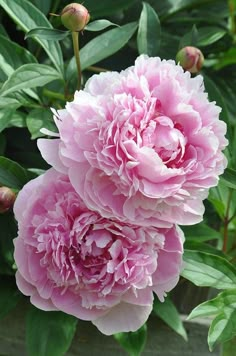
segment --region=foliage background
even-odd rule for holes
[[[229,144],[226,154],[229,162],[228,168],[220,180],[218,187],[212,189],[205,203],[206,209],[203,223],[190,227],[183,228],[186,236],[184,260],[185,266],[178,289],[188,280],[200,287],[212,287],[218,290],[214,299],[205,302],[193,310],[189,318],[211,316],[213,320],[209,331],[208,342],[211,350],[218,342],[222,345],[222,356],[232,356],[236,333],[236,269],[235,265],[236,253],[236,129],[236,0],[230,0],[150,0],[143,3],[138,0],[118,0],[114,2],[107,0],[85,0],[84,4],[91,14],[91,22],[104,18],[120,26],[107,27],[101,21],[80,35],[81,61],[83,72],[83,84],[93,74],[103,70],[121,70],[132,64],[140,52],[168,59],[174,59],[179,49],[190,44],[201,49],[206,58],[201,73],[204,77],[205,86],[210,98],[223,108],[220,117],[227,123]],[[0,0],[0,185],[10,187],[16,192],[22,188],[25,183],[48,168],[37,149],[36,139],[42,135],[40,128],[55,130],[50,107],[59,108],[63,107],[67,101],[72,99],[77,83],[76,68],[71,39],[61,24],[60,17],[53,17],[48,13],[59,13],[69,1],[53,0]],[[78,321],[74,317],[58,312],[45,313],[29,305],[26,321],[26,344],[29,355],[62,355],[68,350]],[[17,305],[23,297],[17,290],[14,277],[15,269],[12,240],[18,233],[12,210],[0,215],[0,280],[1,284],[0,299],[0,317],[2,318]],[[187,336],[174,303],[177,299],[174,290],[163,305],[155,300],[153,311],[186,340]],[[147,327],[143,326],[137,333],[115,334],[116,340],[132,355],[139,355],[145,346]],[[54,331],[47,337],[50,330]]]

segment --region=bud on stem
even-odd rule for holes
[[[204,57],[202,53],[198,48],[190,46],[188,46],[183,48],[178,52],[176,56],[176,60],[185,70],[190,72],[191,73],[195,73],[199,72],[202,66],[204,61]]]
[[[76,3],[71,3],[64,8],[61,13],[61,20],[63,24],[65,27],[73,32],[76,31],[74,32],[82,31],[89,21],[90,19],[90,15],[88,11],[83,5]]]
[[[0,213],[4,213],[8,211],[11,207],[12,208],[16,198],[15,194],[10,188],[6,187],[0,187]]]

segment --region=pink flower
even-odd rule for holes
[[[77,192],[89,208],[108,218],[115,218],[144,226],[170,227],[173,223],[187,225],[198,223],[202,218],[204,211],[203,200],[207,197],[209,188],[217,184],[219,175],[223,173],[226,163],[226,159],[222,152],[227,144],[225,123],[219,120],[220,109],[214,102],[210,102],[204,88],[202,75],[193,78],[172,60],[162,60],[141,55],[136,61],[135,65],[120,73],[113,72],[94,75],[88,82],[83,91],[76,92],[73,102],[67,103],[66,109],[55,112],[55,121],[58,127],[60,138],[52,140],[42,139],[37,142],[43,156],[56,170],[68,174],[71,182]]]
[[[174,225],[168,229],[160,229],[152,227],[145,228],[103,218],[95,212],[88,210],[71,185],[67,177],[51,169],[41,176],[29,182],[18,195],[14,208],[15,216],[18,221],[19,229],[18,237],[14,240],[15,248],[15,259],[18,269],[16,276],[18,287],[24,294],[30,296],[32,304],[43,310],[60,310],[84,320],[91,320],[102,333],[109,334],[124,331],[135,331],[146,321],[152,309],[154,291],[162,302],[166,293],[172,289],[178,281],[182,260],[182,231]]]

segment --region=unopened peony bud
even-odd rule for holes
[[[74,32],[83,30],[85,26],[86,26],[90,19],[90,15],[88,11],[83,5],[76,3],[71,3],[64,8],[61,13],[61,20],[64,26],[68,29]]]
[[[0,187],[0,213],[3,213],[7,211],[12,207],[14,203],[16,198],[15,194],[10,188],[6,187]]]
[[[183,48],[177,53],[176,60],[183,68],[191,73],[195,73],[199,72],[202,66],[204,61],[204,57],[202,53],[198,48],[190,46],[188,46]]]

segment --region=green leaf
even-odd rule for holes
[[[0,67],[4,72],[7,76],[11,75],[14,71],[16,69],[22,65],[24,64],[31,63],[37,63],[37,61],[35,57],[27,50],[16,43],[10,40],[4,36],[0,35],[0,56],[1,60],[0,63]]]
[[[202,47],[208,46],[211,45],[221,39],[226,33],[226,31],[220,27],[212,26],[206,26],[204,27],[200,27],[198,30],[198,37],[197,46]]]
[[[217,231],[211,228],[207,225],[203,223],[198,224],[193,226],[181,226],[182,231],[183,230],[187,241],[194,241],[198,242],[209,241],[215,239],[219,239],[221,236],[221,234]]]
[[[25,38],[36,37],[47,40],[51,41],[55,41],[62,40],[68,36],[69,34],[70,36],[70,31],[63,31],[56,29],[44,27],[39,27],[35,28],[26,33]]]
[[[198,286],[206,286],[213,287],[217,289],[231,289],[235,287],[236,283],[236,268],[232,264],[222,257],[207,253],[198,251],[193,251],[185,249],[184,256],[183,255],[184,263],[184,268],[181,274],[183,277],[189,280],[193,283]]]
[[[116,24],[105,19],[100,19],[102,20],[97,20],[87,24],[84,30],[91,31],[100,31],[108,27],[113,26],[118,26],[118,27],[120,26]]]
[[[33,2],[36,7],[45,14],[47,15],[51,8],[51,6],[52,0],[31,0],[31,2]]]
[[[182,336],[185,341],[187,341],[187,334],[177,309],[169,297],[166,297],[164,303],[160,302],[157,298],[155,298],[153,308],[153,310],[157,316],[161,318],[165,323],[177,333],[181,336]]]
[[[6,109],[7,108],[0,110],[0,132],[1,132],[7,127],[8,127],[10,121],[12,117],[12,115],[15,110],[15,109],[8,108]]]
[[[3,8],[8,14],[23,30],[23,31],[27,32],[36,27],[45,27],[52,28],[52,26],[43,13],[38,9],[30,2],[26,0],[0,0],[0,4]],[[34,39],[42,46],[48,55],[52,62],[62,75],[64,67],[62,53],[61,49],[58,43],[38,38]]]
[[[13,240],[17,235],[17,228],[16,221],[15,221],[13,213],[10,211],[0,215],[1,236],[0,241],[0,263],[4,263],[5,267],[2,271],[2,266],[0,265],[0,273],[12,274],[14,273],[13,268],[14,262],[13,253],[14,251]]]
[[[209,330],[208,337],[208,342],[211,352],[216,343],[222,343],[236,336],[236,289],[230,289],[232,290],[227,290],[221,293],[219,293],[217,297],[201,304],[194,309],[189,316],[188,319],[192,319],[198,317],[202,317],[214,315],[216,316],[212,322]]]
[[[132,22],[118,28],[113,29],[106,32],[98,36],[89,42],[82,48],[80,52],[81,58],[81,64],[82,70],[110,56],[115,53],[123,47],[129,40],[137,29],[137,22]]]
[[[221,58],[219,58],[217,63],[215,64],[214,68],[217,70],[224,68],[224,67],[229,65],[234,64],[236,63],[236,49],[235,47],[231,47],[226,53],[225,51]]]
[[[123,10],[128,8],[132,5],[138,1],[136,0],[115,0],[117,1],[105,0],[100,1],[94,0],[86,0],[84,4],[91,14],[93,18],[98,17],[100,17],[113,14],[119,11],[121,12]]]
[[[13,309],[14,309],[22,297],[16,286],[15,282],[12,278],[5,276],[0,275],[0,283],[2,287],[1,289],[0,298],[0,319],[1,319],[6,315]]]
[[[222,110],[220,114],[220,117],[227,123],[229,123],[229,116],[226,104],[225,105],[225,101],[218,87],[215,82],[204,73],[204,84],[207,92],[211,101],[216,101],[217,105],[219,105],[220,106]]]
[[[195,241],[187,240],[184,245],[185,249],[193,251],[198,251],[207,253],[225,258],[225,254],[220,250],[217,249],[209,244]]]
[[[230,168],[226,168],[226,169],[220,179],[221,179],[221,181],[225,183],[229,188],[236,189],[236,170]]]
[[[19,111],[15,111],[12,115],[7,127],[20,127],[18,128],[26,127],[26,114],[23,112]]]
[[[17,163],[5,157],[0,157],[0,185],[6,186],[15,189],[21,189],[29,180],[29,176],[27,170],[22,167]]]
[[[9,108],[9,106],[16,109],[21,106],[21,103],[17,100],[13,98],[5,97],[0,96],[0,109],[7,108]]]
[[[145,53],[150,56],[154,56],[158,55],[159,50],[161,41],[161,28],[159,19],[157,14],[153,8],[147,3],[143,1],[143,7],[140,18],[137,38],[137,42],[139,54]]]
[[[69,348],[75,333],[76,329],[77,319],[74,317],[61,312],[47,312],[37,309],[32,306],[29,311],[27,315],[26,324],[26,342],[28,354],[30,356],[62,356],[66,353]]]
[[[145,347],[147,335],[147,327],[145,323],[140,329],[135,332],[118,333],[113,335],[114,337],[120,344],[129,354],[131,356],[139,356]]]
[[[199,33],[197,28],[194,24],[190,32],[186,33],[180,40],[179,49],[181,49],[186,46],[197,46],[198,39]]]
[[[51,131],[57,132],[56,131],[56,127],[52,118],[52,114],[49,109],[45,109],[41,108],[43,109],[35,109],[30,112],[26,119],[27,126],[31,134],[31,139],[33,139],[44,136],[45,135],[40,132],[40,129],[45,128]]]
[[[25,64],[16,70],[8,79],[3,85],[1,89],[1,95],[5,96],[10,93],[24,89],[30,88],[34,88],[39,86],[43,86],[48,83],[54,81],[52,80],[60,79],[60,75],[58,71],[49,66],[42,64]]]

